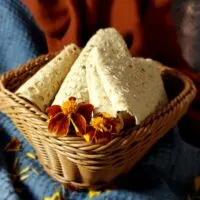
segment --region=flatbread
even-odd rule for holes
[[[100,79],[106,94],[115,110],[115,117],[118,111],[123,111],[135,117],[136,123],[137,125],[141,123],[144,119],[152,113],[162,104],[167,103],[167,95],[166,95],[163,83],[158,66],[155,62],[149,59],[136,58],[132,58],[124,56],[119,57],[111,51],[103,51],[97,48],[93,50],[93,63],[96,67],[96,70]]]
[[[49,62],[34,75],[19,88],[16,92],[17,95],[28,100],[38,107],[41,111],[45,111],[46,107],[50,105],[63,81],[70,69],[72,65],[77,58],[80,53],[80,49],[74,44],[73,44],[66,46],[56,57]]]
[[[86,69],[90,63],[89,56],[93,48],[98,47],[98,48],[107,51],[109,48],[113,54],[118,53],[122,55],[123,56],[131,56],[125,42],[120,34],[113,28],[107,28],[105,29],[101,29],[93,36],[91,38],[83,49],[80,55],[73,65],[69,73],[66,77],[60,89],[57,94],[53,103],[55,105],[62,105],[64,101],[70,97],[71,96],[73,96],[77,98],[77,102],[85,101],[89,101],[89,97],[88,88],[86,77]]]
[[[91,63],[86,69],[86,76],[88,88],[89,94],[89,99],[90,103],[94,105],[96,114],[97,113],[100,112],[106,112],[112,115],[115,115],[115,109],[113,109],[112,105],[110,101],[110,100],[105,92],[105,91],[101,82],[101,80],[96,70],[96,66],[93,63],[91,58]]]

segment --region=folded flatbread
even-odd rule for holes
[[[66,46],[56,57],[49,62],[43,67],[33,76],[20,87],[16,92],[17,95],[30,101],[31,102],[43,111],[45,111],[46,107],[50,105],[52,102],[63,81],[70,69],[72,65],[77,58],[80,53],[80,49],[74,44],[73,44]]]
[[[101,29],[93,36],[91,38],[83,49],[79,56],[73,65],[70,71],[63,82],[63,83],[60,89],[57,94],[53,103],[55,105],[62,105],[63,102],[71,96],[72,96],[76,97],[78,102],[84,101],[88,101],[89,99],[88,86],[86,78],[86,69],[90,63],[89,56],[93,48],[97,47],[103,51],[108,49],[114,54],[118,53],[116,54],[123,56],[131,56],[125,42],[120,34],[113,28],[108,28],[104,29]]]
[[[94,105],[95,109],[95,112],[105,112],[110,114],[114,116],[115,114],[116,116],[116,111],[113,107],[111,102],[107,95],[103,86],[100,79],[99,75],[96,70],[96,67],[92,61],[92,59],[91,58],[91,63],[86,69],[86,77],[88,86],[89,96],[89,102]]]
[[[97,79],[95,87],[96,85],[97,89],[89,86],[89,94],[91,102],[98,108],[101,108],[101,111],[107,110],[111,114],[115,116],[117,115],[118,111],[126,112],[135,118],[137,125],[141,123],[144,119],[152,113],[161,105],[167,102],[167,98],[164,87],[163,83],[157,63],[149,59],[136,58],[132,58],[128,56],[119,56],[118,53],[114,54],[108,49],[104,51],[98,48],[94,48],[91,54],[91,59],[90,61],[92,66],[88,72],[88,83],[94,83]],[[112,110],[106,108],[111,104]],[[100,91],[98,97],[97,96],[98,91]],[[93,72],[90,71],[92,68]],[[96,71],[94,69],[96,66]],[[95,76],[91,74],[92,72]]]

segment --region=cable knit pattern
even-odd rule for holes
[[[113,200],[178,200],[182,200],[187,195],[189,186],[191,185],[195,176],[200,175],[200,149],[194,147],[184,142],[179,134],[179,129],[175,128],[156,144],[144,159],[134,167],[128,175],[117,180],[118,185],[118,189],[110,190],[110,192],[104,192],[92,199],[99,200],[106,199]],[[0,200],[11,200],[26,199],[41,200],[45,196],[51,196],[57,187],[61,192],[61,187],[59,183],[53,180],[44,172],[42,167],[37,160],[32,160],[26,157],[25,152],[34,152],[33,149],[16,129],[10,120],[0,112],[0,134],[1,132],[0,148],[3,149],[11,137],[15,136],[22,142],[22,150],[14,154],[1,151],[0,156]],[[23,63],[32,58],[46,52],[46,45],[43,35],[36,25],[28,12],[19,2],[19,0],[0,0],[0,73],[4,72],[13,68],[19,64]],[[10,178],[8,172],[9,167],[13,165],[13,160],[16,156],[19,160],[18,171],[27,166],[36,168],[39,172],[38,174],[29,171],[30,177],[21,183],[22,193],[15,192],[15,187]],[[65,190],[65,199],[74,200],[78,200],[89,199],[87,191],[75,191]],[[178,9],[176,4],[173,10],[175,16],[181,20],[182,7]],[[193,67],[198,70],[196,63]],[[189,54],[188,59],[192,59]],[[186,5],[181,3],[180,6]],[[180,3],[182,0],[176,1]]]

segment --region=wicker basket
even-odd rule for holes
[[[148,117],[141,125],[122,137],[117,137],[105,145],[94,145],[87,143],[80,137],[71,137],[57,138],[49,134],[47,130],[47,116],[31,104],[15,95],[13,92],[31,76],[47,62],[55,56],[54,54],[48,54],[31,61],[30,62],[2,75],[0,81],[0,110],[9,116],[19,130],[35,149],[39,159],[44,168],[49,175],[58,181],[64,184],[70,184],[77,188],[98,188],[103,186],[122,174],[128,172],[160,138],[164,136],[170,129],[174,127],[180,118],[184,115],[195,96],[196,90],[191,80],[175,70],[165,67],[161,67],[162,75],[170,101],[169,103],[155,113]],[[172,84],[173,88],[174,94],[169,92]]]

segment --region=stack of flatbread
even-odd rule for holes
[[[158,63],[150,59],[137,58],[133,58],[130,53],[125,42],[119,33],[114,28],[107,28],[105,29],[100,29],[88,42],[81,52],[79,48],[73,44],[68,46],[57,56],[39,71],[16,91],[18,95],[29,100],[43,111],[50,105],[61,105],[71,96],[76,97],[78,102],[87,101],[94,105],[96,112],[105,112],[110,114],[116,118],[120,113],[125,117],[129,116],[134,117],[137,125],[139,124],[159,107],[167,102],[167,98],[162,79],[158,67]]]

